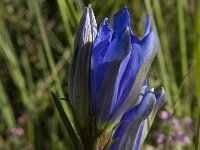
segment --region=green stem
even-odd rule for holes
[[[184,15],[183,4],[183,0],[177,0],[177,10],[178,22],[179,38],[180,51],[181,63],[181,73],[182,81],[187,74],[188,72],[188,68],[187,64],[188,66],[187,55],[187,50],[185,34],[185,26]],[[182,97],[186,97],[187,95],[187,94],[189,83],[187,79],[184,84],[183,91],[184,96]]]
[[[194,52],[194,56],[192,57],[194,57],[195,69],[194,68],[195,72],[195,89],[196,87],[195,91],[196,91],[195,93],[197,98],[198,106],[196,107],[197,109],[196,113],[197,112],[200,106],[200,83],[199,85],[200,81],[200,68],[199,70],[200,62],[200,0],[196,0],[195,7],[196,5],[195,12],[195,16],[194,20],[195,24],[195,30],[194,34],[195,34]]]
[[[1,81],[1,78],[0,81],[0,109],[7,125],[9,129],[10,129],[14,128],[16,124],[13,110],[8,98],[8,97],[5,90],[4,89],[3,85]]]
[[[73,36],[71,32],[70,26],[69,23],[69,17],[70,19],[69,13],[67,9],[67,5],[65,1],[63,0],[57,0],[57,3],[61,14],[62,20],[64,24],[66,35],[67,42],[68,42],[70,47],[73,48],[73,38],[72,38]]]

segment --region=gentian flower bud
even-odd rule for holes
[[[75,52],[73,57],[71,66],[70,71],[68,83],[69,85],[69,96],[70,102],[74,110],[78,123],[80,127],[85,128],[87,124],[88,120],[89,113],[90,107],[90,84],[89,86],[90,80],[90,68],[92,45],[97,33],[97,26],[96,22],[95,17],[91,8],[91,6],[85,8],[85,11],[81,19],[80,24],[78,30],[76,34],[75,43]]]

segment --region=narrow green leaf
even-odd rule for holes
[[[9,129],[10,129],[14,128],[16,124],[15,120],[14,113],[12,106],[10,103],[9,98],[8,100],[8,96],[3,86],[3,83],[2,83],[0,78],[0,111],[5,120],[5,122],[7,125]]]
[[[51,94],[53,98],[55,104],[57,108],[63,122],[65,126],[67,131],[69,134],[72,141],[74,145],[75,149],[78,149],[79,145],[78,147],[79,144],[76,134],[67,116],[64,111],[62,106],[59,100],[56,95],[52,92],[51,93]]]
[[[185,29],[184,8],[184,1],[180,0],[177,0],[177,14],[179,37],[180,56],[181,58],[181,73],[182,81],[188,73],[188,68],[187,51],[186,38]],[[189,86],[189,80],[187,80],[189,79],[185,80],[185,83],[183,87],[183,94],[186,95],[187,95],[188,90]],[[188,99],[187,98],[186,96],[184,100]]]
[[[198,106],[196,108],[198,109],[200,106],[200,78],[199,79],[200,75],[200,68],[199,70],[200,62],[200,27],[199,29],[200,25],[200,0],[196,0],[195,15],[194,19],[195,27],[194,25],[195,29],[194,32],[195,36],[194,51],[193,55],[194,55],[193,57],[195,66],[194,71],[195,69],[195,83],[194,81],[195,85],[196,89],[195,88],[196,92],[196,96],[198,101]]]
[[[71,16],[69,15],[69,11],[68,11],[66,2],[63,0],[57,0],[58,7],[63,21],[63,24],[65,28],[67,42],[69,43],[69,47],[73,48],[73,41],[74,43],[72,36],[73,38],[72,30],[70,26],[70,20],[71,22],[70,18]]]

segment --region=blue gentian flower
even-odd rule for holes
[[[111,18],[111,28],[108,24],[107,19],[104,19],[100,27],[99,32],[93,44],[91,68],[91,91],[92,97],[93,109],[95,113],[97,122],[97,127],[99,130],[103,129],[108,121],[115,123],[119,121],[125,112],[126,112],[135,106],[140,103],[141,100],[137,99],[138,95],[143,84],[150,66],[159,48],[159,41],[156,32],[155,28],[150,31],[150,20],[148,15],[143,39],[140,39],[134,35],[131,29],[129,15],[127,8],[123,8],[118,12]]]
[[[148,132],[147,123],[146,124],[148,118],[152,121],[158,108],[163,104],[166,98],[166,95],[164,90],[157,94],[155,94],[153,89],[148,89],[146,76],[150,67],[159,48],[159,40],[155,28],[151,29],[150,24],[150,17],[147,16],[143,38],[139,39],[133,32],[130,25],[130,20],[128,11],[126,7],[117,12],[111,19],[111,24],[109,25],[107,18],[103,19],[97,34],[97,25],[91,6],[86,7],[77,32],[75,42],[75,51],[70,69],[69,82],[69,95],[70,103],[73,109],[79,126],[82,130],[81,136],[90,138],[93,140],[84,140],[84,143],[91,148],[91,144],[86,144],[87,142],[96,141],[92,138],[100,139],[96,143],[97,147],[104,148],[110,140],[115,140],[114,144],[110,146],[112,150],[119,149],[132,149],[136,150],[139,149],[145,138]],[[82,134],[87,134],[83,136]]]

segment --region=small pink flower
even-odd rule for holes
[[[161,111],[160,118],[165,121],[168,121],[170,117],[169,113],[166,111]]]
[[[176,130],[180,129],[180,124],[179,120],[173,117],[172,119],[172,123]]]
[[[11,131],[12,135],[13,135],[20,138],[21,137],[24,135],[24,130],[21,128],[13,128]]]
[[[165,134],[163,133],[159,133],[156,135],[157,139],[157,143],[162,144],[164,142],[165,138]]]

